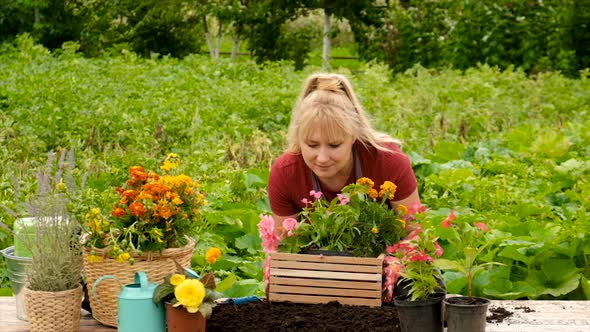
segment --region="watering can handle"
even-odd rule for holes
[[[136,284],[140,284],[141,289],[143,290],[147,290],[149,285],[147,276],[145,272],[141,271],[135,273],[134,280]]]
[[[119,280],[115,277],[111,275],[104,275],[100,277],[93,283],[92,288],[92,296],[95,301],[102,307],[101,309],[105,311],[114,318],[116,319],[118,317],[111,312],[105,309],[103,304],[101,302],[96,295],[96,288],[99,283],[106,279],[113,279],[118,282],[121,287],[123,287],[122,286]]]

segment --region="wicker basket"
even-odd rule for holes
[[[80,330],[80,308],[83,297],[82,285],[72,290],[54,292],[40,291],[34,291],[27,288],[24,289],[26,310],[28,317],[31,332],[59,331],[68,332],[76,332]]]
[[[117,299],[122,286],[134,283],[134,273],[141,271],[145,272],[150,283],[161,283],[167,275],[175,273],[177,269],[174,260],[184,267],[190,267],[195,242],[191,239],[185,247],[179,248],[171,248],[155,253],[147,252],[140,256],[132,255],[136,262],[132,265],[127,262],[121,263],[107,256],[108,249],[98,249],[84,248],[84,272],[89,289],[89,293],[92,294],[92,288],[95,281],[103,275],[111,275],[117,279],[104,279],[96,285],[95,290],[96,298],[90,295],[90,301],[93,317],[102,324],[117,327]],[[86,258],[92,251],[98,256],[104,258],[98,262],[88,262]]]

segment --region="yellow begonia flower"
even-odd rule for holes
[[[371,231],[373,234],[377,234],[379,231],[377,227],[373,227],[371,230]]]
[[[186,279],[177,286],[176,285],[174,293],[177,301],[174,305],[176,307],[181,305],[186,308],[189,313],[196,313],[199,309],[199,307],[203,301],[205,297],[205,287],[199,280],[195,279]]]
[[[100,257],[96,255],[90,255],[86,257],[86,261],[90,263],[98,262],[102,261],[102,257]]]
[[[131,258],[130,254],[128,253],[121,253],[116,257],[116,261],[120,263],[127,261]]]
[[[215,247],[212,247],[206,252],[205,257],[206,261],[210,264],[214,263],[220,256],[221,254],[221,250]]]
[[[186,276],[185,275],[177,274],[173,274],[170,279],[170,283],[175,286],[177,286],[185,280],[186,280]]]

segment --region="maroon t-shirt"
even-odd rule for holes
[[[309,193],[313,188],[311,171],[304,161],[302,155],[287,152],[278,157],[272,165],[267,186],[271,210],[278,216],[289,216],[299,213],[306,206],[301,200],[305,198],[312,200]],[[383,145],[393,152],[382,151],[371,147],[367,148],[360,144],[355,144],[357,156],[360,162],[362,176],[367,177],[374,181],[376,190],[386,181],[392,181],[397,187],[394,200],[398,201],[406,198],[416,190],[417,184],[409,159],[399,148],[395,143],[387,143]],[[339,192],[322,191],[326,199],[330,202]],[[355,182],[354,177],[351,173],[348,184]]]

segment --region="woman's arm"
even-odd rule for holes
[[[420,200],[419,195],[417,189],[414,192],[407,197],[401,200],[391,202],[391,206],[394,208],[401,204],[407,207],[411,207],[412,206],[416,203],[420,204]]]
[[[404,199],[397,201],[395,201],[391,202],[391,207],[395,209],[400,204],[405,206],[409,208],[410,207],[417,203],[420,204],[419,194],[418,193],[417,188],[414,192]],[[405,229],[406,232],[409,233],[415,230],[421,226],[417,223],[408,223]]]

